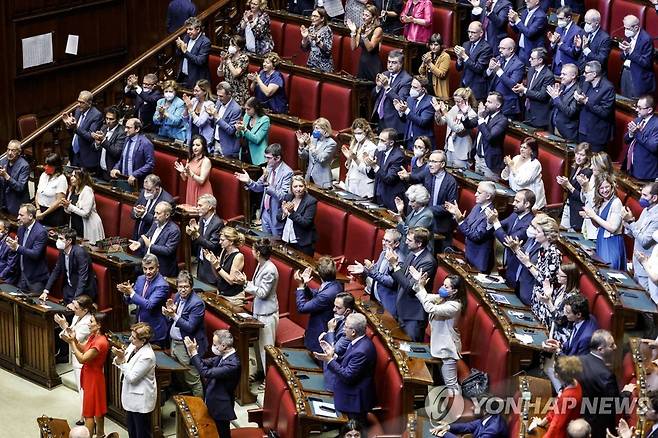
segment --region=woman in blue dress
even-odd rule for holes
[[[257,73],[249,73],[248,78],[251,82],[250,87],[255,97],[260,103],[264,109],[268,109],[274,113],[288,114],[288,104],[285,89],[285,85],[283,76],[279,70],[276,70],[282,61],[278,54],[274,52],[270,52],[264,57],[262,70]]]

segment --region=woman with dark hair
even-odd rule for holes
[[[380,25],[377,8],[373,5],[366,5],[363,9],[359,22],[360,24],[353,20],[347,19],[346,24],[350,30],[350,44],[353,51],[361,48],[357,77],[374,82],[376,77],[382,70],[382,64],[379,55],[380,46],[383,36],[383,31]],[[361,0],[351,0],[357,3]]]
[[[44,172],[40,175],[35,194],[35,203],[37,207],[36,219],[46,226],[57,227],[64,225],[69,221],[63,207],[63,202],[68,191],[68,182],[66,177],[63,173],[62,162],[61,158],[58,154],[52,153],[46,157],[45,161]]]
[[[432,146],[430,138],[426,136],[418,136],[413,144],[413,156],[411,160],[411,175],[420,178],[420,174],[425,170],[429,156],[432,150]]]
[[[573,295],[579,294],[578,288],[579,284],[580,272],[575,264],[571,263],[565,264],[563,262],[557,272],[557,288],[554,287],[552,282],[548,278],[544,280],[543,285],[546,298],[545,303],[550,313],[547,323],[548,327],[553,334],[552,338],[558,340],[562,346],[568,339],[571,331],[569,325],[569,323],[564,314],[564,307],[568,298]]]
[[[242,121],[236,122],[236,137],[243,137],[247,139],[251,163],[255,165],[261,165],[265,163],[265,150],[268,145],[268,137],[270,126],[270,119],[264,112],[260,103],[256,98],[250,97],[244,104],[245,113]],[[245,161],[245,157],[241,157],[241,161]]]
[[[303,176],[299,175],[292,176],[290,193],[284,196],[284,200],[277,216],[279,222],[285,221],[282,237],[282,240],[302,252],[312,256],[314,253],[314,246],[316,239],[316,232],[314,220],[317,208],[317,200],[307,192],[306,182]]]
[[[318,69],[325,72],[333,72],[332,48],[333,42],[333,33],[328,24],[329,17],[324,7],[316,7],[311,14],[311,25],[308,29],[305,25],[300,25],[300,30],[302,38],[301,46],[304,51],[310,52],[307,62],[308,67],[314,69]]]
[[[424,44],[428,42],[432,31],[432,18],[433,8],[431,0],[408,0],[400,15],[400,20],[404,26],[404,36],[407,40]]]
[[[582,175],[589,180],[592,174],[591,163],[592,151],[589,143],[584,142],[577,145],[574,152],[574,163],[568,178],[560,175],[555,178],[557,182],[567,193],[566,202],[563,209],[560,225],[570,231],[575,231],[580,232],[583,224],[583,219],[579,213],[585,205],[581,199],[581,185],[578,181],[578,176]]]
[[[221,61],[217,69],[217,74],[220,79],[222,78],[231,85],[233,97],[238,104],[244,105],[249,97],[247,75],[248,71],[249,57],[244,51],[245,45],[245,38],[239,35],[235,35],[230,39],[227,53],[223,51]]]
[[[508,180],[511,189],[517,191],[524,189],[529,189],[535,194],[536,200],[534,207],[535,210],[541,210],[546,204],[546,199],[543,179],[542,178],[542,166],[538,159],[538,144],[536,140],[532,138],[525,138],[520,147],[519,154],[513,158],[507,155],[504,159],[506,166],[503,170],[501,175],[502,179]]]
[[[87,171],[75,169],[71,174],[68,198],[62,200],[62,204],[66,213],[69,213],[70,220],[69,225],[75,230],[77,235],[82,237],[94,245],[98,240],[105,239],[103,223],[97,212],[94,193],[92,186],[92,179]]]
[[[200,196],[206,194],[214,194],[209,180],[209,176],[212,164],[208,156],[207,144],[205,138],[200,135],[194,135],[188,151],[188,162],[184,165],[178,161],[175,162],[174,167],[179,173],[183,181],[187,181],[186,190],[186,202],[194,205]]]
[[[249,73],[247,78],[251,81],[250,86],[251,91],[254,92],[254,96],[263,107],[275,113],[288,114],[288,104],[285,89],[285,84],[283,76],[279,70],[277,70],[282,61],[278,54],[274,52],[270,52],[264,56],[262,70],[258,73]]]
[[[436,294],[430,294],[425,290],[425,285],[429,279],[427,273],[417,271],[413,266],[408,269],[415,281],[413,288],[426,313],[428,313],[431,331],[430,340],[431,356],[441,359],[441,368],[444,384],[454,394],[460,393],[460,388],[457,377],[457,362],[461,357],[461,342],[460,335],[457,329],[458,317],[466,310],[466,299],[464,282],[461,277],[454,275],[447,276]]]
[[[164,97],[158,100],[156,106],[156,110],[153,117],[153,123],[159,127],[158,131],[158,135],[176,140],[185,141],[187,136],[186,131],[186,123],[184,115],[185,107],[184,101],[176,95],[178,84],[172,80],[168,80],[163,85]]]
[[[448,100],[449,96],[449,91],[448,74],[450,66],[450,57],[449,53],[443,50],[443,42],[440,33],[433,33],[429,40],[429,52],[425,53],[422,58],[422,63],[419,69],[419,75],[427,78],[428,82],[428,88],[427,93],[440,99]]]
[[[238,31],[245,39],[245,45],[247,52],[263,55],[273,50],[274,44],[271,32],[270,19],[268,14],[265,10],[267,7],[267,0],[249,0],[247,3],[248,7],[245,11],[238,27]]]

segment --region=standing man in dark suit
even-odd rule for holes
[[[217,356],[207,359],[201,359],[197,346],[196,340],[185,338],[185,344],[192,363],[201,375],[207,382],[204,400],[210,414],[215,421],[219,434],[219,438],[231,438],[230,421],[237,418],[234,411],[235,397],[235,391],[239,382],[241,367],[239,358],[233,346],[233,337],[228,330],[218,330],[214,332],[213,339],[212,352]]]
[[[640,28],[640,21],[636,16],[628,15],[623,20],[624,30],[626,38],[620,42],[619,47],[622,51],[622,56],[623,66],[621,78],[621,94],[626,97],[631,98],[636,98],[645,94],[653,94],[656,87],[653,69],[654,50],[653,39],[645,30]]]
[[[193,290],[193,276],[189,271],[183,270],[177,275],[177,292],[173,299],[168,299],[162,310],[163,314],[171,321],[169,336],[171,340],[171,353],[174,358],[184,365],[190,365],[190,358],[184,344],[184,339],[188,337],[195,340],[198,352],[202,357],[205,353],[208,346],[204,322],[205,303]],[[191,368],[183,373],[186,385],[191,389],[194,396],[203,397],[203,390],[200,376],[196,369]]]
[[[173,33],[183,25],[187,19],[196,15],[196,5],[190,0],[170,0],[167,10],[166,22],[167,30],[169,34]]]
[[[186,31],[185,38],[176,38],[177,53],[182,59],[178,76],[177,82],[183,83],[186,88],[192,89],[198,80],[203,79],[210,80],[210,72],[208,66],[208,61],[211,45],[210,40],[202,33],[202,22],[195,17],[190,17],[185,21]]]
[[[579,55],[574,45],[574,41],[576,36],[582,37],[583,33],[582,29],[572,21],[572,10],[567,6],[557,8],[556,15],[557,13],[558,26],[555,33],[548,32],[551,50],[554,54],[553,59],[552,70],[555,75],[560,75],[563,64],[576,63]]]
[[[18,269],[18,262],[17,253],[10,249],[5,239],[7,237],[9,230],[8,222],[4,219],[0,219],[0,279],[2,282],[14,285],[17,283],[19,274]]]
[[[198,261],[197,276],[201,281],[210,284],[214,284],[216,280],[212,265],[208,260],[204,258],[202,249],[206,249],[214,253],[218,252],[220,248],[219,239],[219,232],[224,225],[224,221],[216,214],[217,200],[212,194],[202,194],[197,201],[197,208],[199,215],[199,220],[192,218],[186,228],[186,232],[192,241],[192,250]]]
[[[145,177],[153,171],[155,164],[154,146],[149,139],[141,133],[142,125],[141,121],[136,118],[130,118],[125,125],[126,140],[121,157],[110,172],[111,178],[116,178],[120,175],[128,176],[128,183],[134,186],[142,183]]]
[[[17,253],[20,272],[17,288],[32,292],[41,292],[44,288],[49,275],[46,260],[46,248],[48,237],[47,231],[45,227],[36,221],[36,207],[32,204],[24,204],[19,208],[17,220],[19,225],[16,238],[6,237],[6,242],[10,249]]]
[[[580,112],[578,141],[590,143],[593,152],[605,151],[608,143],[613,137],[614,122],[615,88],[602,74],[601,64],[596,61],[592,61],[585,64],[584,77],[585,81],[582,86],[582,91],[576,90],[573,95],[581,108]]]
[[[584,19],[584,25],[583,29],[585,34],[583,36],[577,35],[574,38],[574,45],[578,58],[578,66],[581,72],[585,69],[585,64],[591,61],[598,61],[602,67],[604,74],[607,68],[607,63],[612,47],[613,42],[610,36],[605,30],[601,29],[601,15],[599,11],[595,9],[591,9],[586,12]]]
[[[501,110],[504,115],[511,118],[518,118],[521,112],[519,98],[513,89],[522,81],[524,75],[525,69],[523,62],[514,54],[515,46],[514,40],[510,38],[505,38],[500,42],[499,51],[501,56],[490,59],[486,74],[490,79],[490,91],[499,92],[503,97],[503,105]]]
[[[126,140],[126,134],[124,129],[119,125],[120,113],[117,107],[113,106],[105,110],[105,123],[99,131],[91,133],[97,150],[100,150],[100,160],[99,162],[100,170],[98,174],[103,180],[110,181],[110,172],[114,167],[121,157]]]
[[[567,64],[562,67],[560,78],[560,82],[547,86],[546,91],[551,98],[553,107],[550,117],[550,129],[554,134],[563,138],[571,142],[575,142],[578,138],[580,107],[574,98],[574,94],[577,88],[576,84],[576,80],[578,76],[578,67],[574,64]]]
[[[379,135],[379,140],[374,160],[369,157],[364,155],[363,159],[368,169],[367,175],[374,180],[375,188],[374,190],[376,203],[390,210],[396,211],[395,200],[396,197],[403,198],[406,189],[405,185],[398,175],[398,171],[405,165],[405,155],[401,148],[395,145],[395,140],[398,132],[393,129],[389,128],[381,131]]]
[[[79,94],[77,107],[73,113],[65,114],[61,117],[66,129],[73,132],[73,136],[71,146],[70,160],[72,165],[84,168],[93,174],[98,169],[100,155],[93,144],[92,132],[96,132],[101,127],[103,116],[101,112],[93,106],[93,96],[91,92],[84,90]]]
[[[394,106],[394,100],[405,101],[409,96],[411,86],[412,78],[403,68],[404,62],[404,55],[402,51],[397,49],[391,51],[388,56],[387,71],[378,74],[375,81],[377,86],[372,90],[373,110],[371,120],[373,123],[378,120],[378,128],[381,130],[388,128],[396,129],[396,133],[404,133],[405,124],[401,120]]]
[[[138,84],[138,77],[134,74],[129,76],[127,80],[127,84],[123,91],[125,95],[134,99],[134,117],[139,118],[143,125],[143,131],[147,132],[151,132],[151,128],[153,123],[153,116],[156,110],[158,100],[163,98],[163,94],[159,88],[157,75],[150,73],[144,76],[141,88]]]
[[[458,71],[462,71],[461,82],[462,86],[471,88],[475,97],[479,101],[485,99],[489,88],[488,80],[486,76],[486,71],[493,54],[492,46],[483,39],[483,30],[482,23],[475,21],[468,25],[468,35],[469,41],[465,42],[463,46],[455,46],[454,50],[457,57],[456,67]]]
[[[398,290],[396,304],[397,316],[400,326],[411,339],[419,342],[424,339],[428,316],[413,289],[414,280],[410,271],[410,267],[427,274],[429,279],[433,279],[437,268],[437,263],[435,257],[428,247],[431,236],[430,231],[420,226],[409,230],[406,237],[406,242],[408,254],[402,263],[394,251],[387,251],[386,255],[390,268],[391,275],[396,281],[398,285]],[[426,288],[431,289],[431,281]]]
[[[0,160],[0,204],[2,211],[6,212],[11,215],[17,215],[20,205],[29,201],[28,181],[30,173],[30,167],[26,160],[21,156],[22,152],[21,142],[18,140],[10,140],[7,146],[6,157]]]
[[[658,176],[658,118],[653,115],[654,111],[654,99],[652,95],[644,95],[637,100],[636,109],[638,117],[628,124],[628,131],[624,137],[624,141],[628,146],[626,157],[622,167],[630,175],[637,179],[650,181],[654,181]]]
[[[492,182],[488,181],[479,182],[475,197],[476,204],[466,217],[465,212],[460,211],[459,207],[456,202],[452,203],[447,202],[445,206],[447,210],[451,213],[458,224],[458,229],[462,232],[466,239],[465,244],[465,253],[466,261],[480,272],[485,273],[489,273],[493,267],[494,263],[494,236],[493,227],[488,223],[485,211],[487,208],[494,209],[493,202],[496,193],[495,186]]]
[[[146,254],[153,254],[157,256],[162,275],[169,277],[178,275],[177,254],[177,249],[180,242],[181,236],[180,230],[177,224],[170,220],[173,209],[172,205],[165,201],[161,201],[155,206],[154,221],[146,234],[141,235],[137,241],[131,239],[129,247],[131,251],[136,251],[138,256],[142,256]]]
[[[520,34],[518,42],[519,50],[518,54],[521,60],[527,65],[529,65],[530,52],[535,48],[540,47],[544,47],[544,39],[548,25],[546,14],[539,6],[539,0],[525,0],[526,10],[520,15],[511,8],[508,14],[508,19],[513,30]]]
[[[56,247],[60,251],[56,264],[40,297],[41,300],[46,301],[51,290],[58,279],[63,278],[62,285],[63,304],[66,305],[70,303],[79,296],[83,294],[88,295],[90,298],[95,299],[97,290],[96,279],[92,266],[91,258],[84,248],[77,244],[77,236],[75,230],[67,227],[61,230],[57,236]]]
[[[365,426],[367,413],[375,406],[375,391],[373,379],[376,366],[377,355],[373,344],[366,334],[367,321],[364,315],[357,313],[352,313],[345,318],[344,329],[345,336],[350,342],[344,354],[339,358],[335,353],[334,347],[325,341],[321,342],[323,352],[314,352],[315,357],[327,363],[326,367],[336,376],[334,391],[334,398],[335,408],[361,424]]]
[[[336,280],[336,265],[332,257],[324,256],[318,260],[317,269],[321,282],[319,289],[311,289],[308,285],[312,278],[312,272],[309,267],[302,272],[295,270],[294,277],[299,283],[296,292],[297,312],[310,315],[304,336],[304,344],[307,349],[314,352],[322,352],[318,339],[319,335],[327,330],[327,322],[333,318],[333,304],[337,294],[343,291],[343,285]]]
[[[508,119],[500,110],[503,104],[503,97],[500,93],[493,91],[487,97],[486,103],[480,103],[478,109],[478,119],[468,119],[463,123],[466,128],[478,127],[478,132],[475,144],[475,171],[482,174],[487,178],[492,179],[499,179],[501,172],[504,167],[503,158],[503,145],[505,133],[508,123]]]
[[[415,139],[419,136],[426,136],[431,140],[433,149],[436,145],[434,137],[434,116],[435,110],[431,103],[432,97],[427,94],[428,79],[417,75],[412,81],[409,96],[406,101],[394,100],[394,106],[398,113],[402,122],[406,124],[404,132],[404,142],[407,149],[413,151],[413,146]]]
[[[554,75],[545,64],[546,63],[547,53],[544,48],[540,47],[532,50],[530,57],[530,66],[527,76],[527,86],[520,83],[513,87],[513,91],[521,96],[524,96],[525,118],[525,123],[531,126],[544,129],[548,127],[550,115],[550,97],[547,92],[547,87],[554,83]]]
[[[160,177],[154,174],[150,174],[145,177],[143,184],[143,189],[140,193],[134,207],[131,212],[131,217],[135,222],[132,240],[138,240],[141,235],[150,229],[154,219],[155,206],[160,202],[164,201],[174,205],[173,197],[161,187],[161,181]]]
[[[532,210],[536,199],[534,193],[528,189],[523,189],[518,191],[515,195],[513,203],[513,213],[501,221],[498,218],[498,211],[494,208],[490,208],[484,211],[487,218],[488,223],[493,226],[495,236],[504,247],[503,260],[506,268],[505,273],[506,282],[508,286],[514,287],[516,283],[517,272],[520,265],[514,251],[507,246],[508,239],[516,239],[523,244],[528,240],[527,231],[534,216]]]
[[[469,0],[473,8],[471,16],[472,20],[481,22],[485,40],[494,52],[498,49],[500,41],[507,37],[507,27],[509,22],[508,15],[512,5],[508,0]]]
[[[217,86],[217,99],[216,106],[212,109],[209,108],[209,114],[215,127],[214,136],[214,145],[209,145],[209,151],[218,153],[225,157],[232,158],[238,158],[240,151],[240,141],[236,134],[235,124],[242,120],[242,109],[238,103],[232,98],[232,87],[228,82],[222,81]]]

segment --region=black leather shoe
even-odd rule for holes
[[[83,426],[85,424],[83,420],[79,420],[74,423],[78,426]]]

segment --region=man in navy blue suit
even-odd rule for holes
[[[495,185],[489,181],[479,182],[475,197],[476,204],[466,217],[465,212],[460,211],[459,207],[456,202],[452,203],[447,202],[445,207],[453,216],[458,224],[458,229],[462,232],[466,239],[465,244],[465,251],[466,261],[480,272],[489,273],[493,267],[494,263],[494,255],[493,251],[494,237],[493,226],[488,224],[487,217],[484,212],[487,208],[494,209],[493,202],[496,192]]]
[[[628,131],[624,137],[624,141],[628,146],[626,157],[622,168],[626,170],[628,174],[637,179],[651,181],[655,180],[658,176],[658,118],[653,115],[654,111],[654,98],[650,95],[644,95],[637,100],[636,109],[638,117],[628,124]]]
[[[179,36],[176,41],[177,53],[182,59],[178,76],[177,82],[183,83],[186,88],[192,89],[198,80],[203,79],[210,80],[210,73],[208,65],[208,60],[211,47],[211,41],[202,33],[202,22],[195,17],[190,17],[185,21],[186,29],[186,35],[182,40]]]
[[[516,275],[519,268],[519,261],[513,250],[507,246],[508,239],[518,239],[522,244],[526,242],[527,238],[527,230],[534,216],[532,209],[535,203],[536,198],[534,193],[528,189],[523,189],[518,191],[515,195],[513,203],[513,213],[501,221],[498,218],[498,213],[496,209],[492,208],[485,210],[485,214],[489,223],[493,226],[495,236],[504,246],[503,260],[506,268],[505,274],[506,282],[510,287],[514,287],[516,280]]]
[[[161,187],[161,181],[160,177],[154,174],[150,174],[145,177],[143,184],[143,189],[140,193],[134,207],[131,212],[131,217],[135,222],[132,240],[138,240],[141,235],[145,233],[150,229],[154,219],[155,207],[159,202],[164,201],[174,205],[173,198],[170,194]]]
[[[32,204],[24,204],[19,208],[17,220],[19,225],[16,238],[6,237],[6,241],[9,249],[17,253],[18,263],[20,271],[20,275],[17,288],[32,292],[42,292],[48,279],[48,268],[46,262],[46,248],[48,237],[47,231],[45,227],[36,221],[36,207]]]
[[[116,178],[120,175],[128,176],[128,183],[134,186],[142,183],[145,177],[153,171],[155,163],[154,147],[150,140],[145,136],[141,134],[142,124],[140,120],[136,118],[131,118],[125,123],[126,142],[121,157],[110,172],[111,178]]]
[[[412,78],[403,68],[404,58],[404,53],[400,50],[393,50],[388,54],[387,71],[378,74],[375,80],[376,86],[372,91],[373,110],[371,122],[378,121],[378,127],[381,131],[386,128],[391,128],[395,129],[397,133],[403,133],[405,125],[400,118],[394,106],[394,100],[406,101],[409,96],[411,86]]]
[[[557,8],[556,15],[557,13],[558,26],[555,33],[548,32],[551,50],[554,54],[553,59],[552,70],[555,75],[560,75],[563,64],[576,63],[579,56],[574,44],[574,40],[577,35],[582,37],[583,33],[582,29],[572,21],[572,10],[567,6]]]
[[[529,65],[529,58],[531,50],[537,47],[544,47],[544,39],[548,25],[546,13],[539,6],[539,0],[525,0],[526,10],[520,15],[515,11],[510,9],[508,17],[513,30],[520,34],[518,42],[520,59],[527,65]]]
[[[134,283],[126,282],[117,285],[117,290],[124,295],[123,297],[125,304],[133,304],[137,306],[137,322],[147,322],[153,329],[153,335],[151,342],[163,348],[167,348],[168,326],[166,318],[162,312],[162,307],[164,306],[169,295],[169,286],[166,280],[160,272],[159,267],[158,258],[152,254],[146,254],[142,260],[142,265],[143,275],[138,276]]]
[[[2,282],[14,285],[17,283],[19,274],[18,269],[18,262],[17,253],[10,249],[5,239],[8,235],[9,229],[8,221],[0,218],[0,279]]]
[[[503,96],[499,93],[494,91],[489,94],[485,103],[480,103],[478,109],[478,115],[477,119],[467,119],[464,123],[465,128],[472,128],[477,126],[478,132],[475,143],[475,171],[482,174],[487,178],[492,179],[499,179],[504,166],[503,159],[503,145],[505,133],[508,123],[508,119],[500,110],[503,104]]]
[[[333,318],[333,305],[336,295],[343,291],[343,285],[336,280],[336,266],[334,261],[331,257],[325,256],[318,260],[317,270],[321,281],[319,289],[311,289],[308,285],[312,278],[312,272],[309,267],[302,272],[295,271],[294,277],[299,283],[296,293],[297,312],[310,315],[304,337],[304,344],[307,349],[314,352],[322,352],[318,339],[319,335],[327,330],[327,322]]]
[[[232,86],[227,82],[223,81],[217,84],[217,101],[215,107],[209,111],[209,115],[212,119],[215,126],[214,137],[214,145],[209,145],[209,151],[219,153],[223,156],[230,158],[238,158],[240,151],[240,141],[236,134],[235,124],[242,120],[242,107],[232,98]]]
[[[427,94],[428,79],[417,75],[412,81],[409,96],[405,102],[400,100],[394,100],[394,107],[397,110],[402,121],[406,123],[404,134],[404,142],[407,149],[412,150],[415,139],[419,136],[426,136],[430,138],[433,149],[436,145],[434,134],[434,118],[435,110],[431,103],[432,97]]]
[[[0,208],[11,215],[17,215],[20,205],[29,201],[28,181],[30,173],[30,167],[26,160],[21,156],[22,152],[21,142],[18,140],[10,140],[8,143],[5,158],[0,159]]]
[[[230,421],[237,418],[234,411],[235,397],[235,391],[240,380],[241,364],[238,355],[233,347],[233,337],[228,330],[216,330],[213,335],[212,351],[215,356],[208,359],[201,359],[195,339],[185,338],[185,344],[192,363],[207,383],[204,400],[209,412],[216,424],[220,438],[231,438],[230,427]]]
[[[60,252],[56,264],[40,297],[41,300],[46,301],[51,290],[57,280],[61,277],[63,278],[62,285],[63,304],[65,305],[70,303],[79,296],[84,294],[89,296],[90,298],[95,299],[97,290],[96,279],[92,266],[91,258],[84,248],[77,244],[77,236],[75,230],[67,227],[58,232],[56,246]]]
[[[105,111],[105,123],[98,132],[91,133],[95,146],[100,152],[99,168],[98,177],[106,181],[111,181],[110,172],[121,157],[126,140],[125,129],[119,123],[121,116],[120,110],[114,106],[110,106]]]
[[[322,353],[314,352],[316,358],[327,363],[327,367],[336,377],[334,392],[334,403],[337,410],[362,424],[366,424],[366,415],[375,404],[374,394],[376,394],[373,380],[377,357],[373,343],[366,335],[367,320],[364,315],[357,313],[352,313],[346,317],[344,325],[345,337],[351,341],[341,358],[335,354],[334,347],[322,340]]]
[[[455,46],[454,50],[457,57],[456,67],[458,71],[462,71],[461,82],[461,86],[471,88],[475,97],[478,101],[486,98],[489,87],[488,80],[486,76],[486,72],[489,62],[493,55],[493,51],[489,43],[484,40],[482,23],[475,21],[468,25],[468,35],[469,41],[465,42],[463,46]]]
[[[131,240],[129,247],[131,251],[135,251],[138,256],[142,256],[147,253],[156,255],[158,259],[160,268],[162,275],[170,277],[178,275],[177,252],[181,237],[180,229],[177,224],[170,220],[173,209],[171,204],[165,201],[161,201],[156,205],[154,215],[154,221],[146,234],[141,235],[138,240]]]
[[[508,17],[509,11],[512,7],[510,1],[506,0],[469,0],[473,8],[471,15],[472,20],[481,22],[484,33],[484,39],[494,52],[498,49],[500,41],[507,36],[507,27],[509,23]]]
[[[91,133],[98,131],[102,125],[103,119],[103,115],[98,109],[93,106],[93,96],[91,92],[84,90],[79,94],[77,107],[73,113],[65,114],[61,117],[67,130],[72,131],[73,135],[71,146],[70,160],[72,165],[81,167],[86,169],[92,174],[96,172],[99,165],[100,153],[95,147]]]
[[[490,59],[486,73],[490,80],[490,91],[499,92],[503,97],[503,105],[501,110],[504,115],[511,118],[517,118],[520,113],[520,103],[518,95],[512,90],[523,80],[525,70],[523,62],[514,54],[515,46],[514,40],[510,38],[505,38],[500,42],[499,47],[500,56]]]
[[[590,61],[585,65],[584,76],[584,82],[581,87],[582,91],[576,90],[573,95],[581,108],[580,112],[578,141],[590,143],[593,152],[605,151],[608,142],[612,139],[615,119],[614,120],[615,88],[603,75],[601,65],[596,61]]]
[[[407,232],[405,243],[409,252],[404,260],[400,260],[398,254],[393,251],[387,251],[386,257],[390,267],[391,276],[396,280],[398,287],[396,304],[397,316],[400,326],[412,340],[422,342],[424,338],[428,317],[413,288],[414,281],[410,272],[411,267],[428,274],[430,281],[426,289],[432,289],[431,281],[434,277],[437,267],[436,259],[428,247],[431,236],[430,231],[422,227],[414,227]]]
[[[171,321],[169,336],[171,340],[171,355],[182,364],[190,365],[190,358],[184,344],[184,339],[188,337],[196,341],[198,353],[203,356],[207,350],[208,344],[204,323],[205,303],[193,290],[193,276],[189,271],[183,270],[177,275],[177,293],[173,299],[168,299],[162,310],[163,314]],[[191,367],[183,375],[186,385],[191,389],[194,396],[202,398],[203,392],[202,385],[198,371]]]
[[[601,64],[604,73],[606,71],[608,59],[611,51],[613,42],[610,36],[605,30],[601,29],[601,15],[599,11],[595,9],[590,9],[585,14],[583,30],[584,34],[582,37],[578,35],[574,38],[574,46],[578,55],[578,65],[580,70],[583,71],[587,62],[593,61],[597,61]]]
[[[455,438],[469,433],[473,438],[505,438],[509,435],[507,423],[504,417],[499,413],[504,411],[503,400],[495,397],[491,394],[485,393],[478,397],[478,402],[479,406],[485,407],[482,417],[468,422],[457,422],[449,424],[441,422],[435,427],[430,430],[432,434],[446,438]]]
[[[546,90],[551,99],[553,107],[550,117],[550,129],[554,134],[572,142],[576,141],[578,137],[580,107],[574,98],[574,94],[577,88],[576,83],[578,76],[578,67],[574,64],[567,64],[562,67],[559,84],[549,85]]]
[[[174,32],[184,24],[187,19],[196,15],[196,5],[190,0],[170,0],[167,11],[166,21],[167,31],[170,34]]]
[[[138,86],[138,77],[135,75],[130,75],[127,80],[127,84],[124,89],[125,95],[134,99],[134,116],[140,119],[146,132],[150,132],[153,121],[153,116],[156,110],[157,101],[163,97],[163,93],[158,86],[158,76],[152,73],[143,76],[142,86]]]
[[[623,66],[621,80],[621,94],[626,97],[635,98],[645,94],[653,94],[656,86],[653,68],[654,50],[653,39],[645,30],[640,28],[640,21],[636,16],[628,15],[623,19],[624,30],[626,38],[618,45],[622,52]]]
[[[544,129],[548,127],[550,115],[550,98],[547,91],[547,87],[555,82],[554,76],[546,64],[547,53],[544,48],[540,47],[532,50],[530,57],[530,66],[527,76],[527,86],[520,83],[513,87],[513,91],[523,97],[525,109],[525,118],[524,123],[534,127]]]
[[[404,183],[399,177],[398,172],[405,164],[406,158],[401,148],[395,145],[395,140],[397,136],[397,131],[389,128],[381,131],[379,135],[379,140],[374,160],[366,156],[362,157],[368,169],[368,176],[374,179],[375,188],[374,191],[376,203],[392,211],[396,211],[395,200],[396,197],[403,199],[406,188]]]

